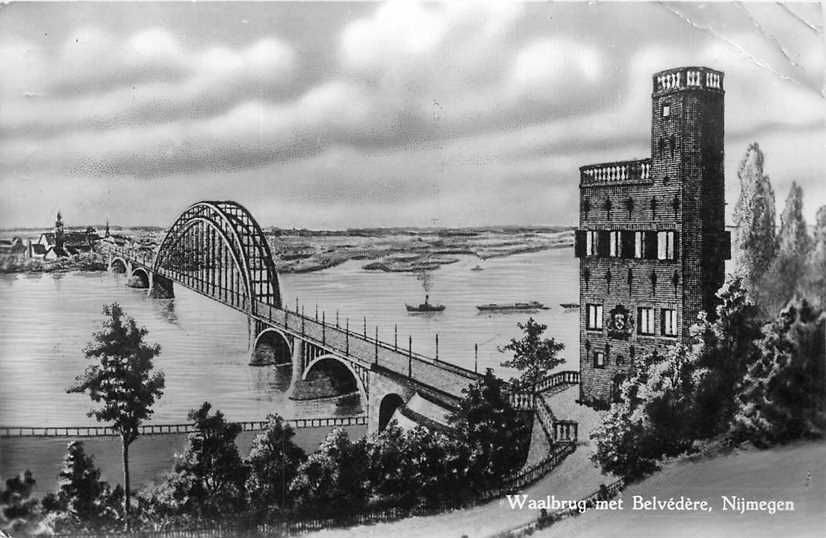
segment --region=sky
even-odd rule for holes
[[[577,223],[579,166],[649,156],[651,74],[680,65],[702,65],[725,71],[725,163],[729,216],[738,195],[737,166],[750,142],[759,142],[780,208],[793,180],[804,188],[804,213],[810,224],[826,197],[823,7],[813,3],[557,3],[392,1],[384,3],[10,3],[0,8],[0,227],[48,226],[60,209],[68,226],[110,221],[115,225],[170,225],[187,206],[199,200],[232,199],[246,206],[263,226],[326,228],[397,226],[573,225]]]

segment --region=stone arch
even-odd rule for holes
[[[115,257],[110,260],[109,266],[109,270],[115,273],[124,274],[129,272],[129,265],[127,261],[120,257]]]
[[[258,334],[253,344],[252,351],[251,363],[257,365],[279,365],[292,363],[293,351],[293,346],[289,338],[282,332],[273,328],[267,328]]]
[[[325,379],[329,380],[329,384],[321,389],[319,398],[337,396],[358,392],[364,402],[367,403],[367,394],[362,381],[350,362],[331,354],[324,354],[312,360],[306,367],[301,376],[301,381],[306,383],[321,382]]]
[[[405,403],[403,399],[399,394],[393,393],[389,393],[384,396],[380,402],[379,411],[378,427],[379,431],[384,430],[389,423],[397,409],[403,408]]]
[[[130,287],[141,288],[150,288],[152,283],[152,277],[150,272],[146,269],[142,267],[138,267],[133,270],[128,284]]]

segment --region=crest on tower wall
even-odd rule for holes
[[[607,324],[608,335],[610,338],[627,340],[632,333],[633,329],[633,317],[627,308],[623,305],[618,305],[609,312],[609,318]]]

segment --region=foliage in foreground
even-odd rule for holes
[[[693,450],[699,442],[722,436],[732,443],[750,442],[763,447],[800,438],[823,436],[826,426],[824,399],[826,395],[826,354],[824,347],[826,316],[804,300],[793,300],[771,324],[763,324],[740,279],[733,279],[718,293],[721,300],[714,323],[702,318],[693,331],[695,342],[690,347],[679,344],[670,348],[666,356],[649,355],[634,362],[629,376],[621,387],[622,401],[612,405],[602,425],[591,434],[598,447],[593,458],[604,470],[618,474],[629,480],[640,478],[655,470],[662,459]]]

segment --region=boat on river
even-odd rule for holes
[[[418,305],[405,304],[407,312],[439,312],[445,310],[445,305],[439,304],[433,304],[429,303],[429,295],[425,295],[425,302]]]
[[[578,303],[561,303],[560,305],[563,309],[568,310],[580,309],[580,306]]]
[[[480,265],[477,265],[469,270],[473,271],[482,271],[483,269]]]
[[[521,311],[544,310],[550,308],[537,301],[531,301],[529,302],[503,303],[492,303],[481,305],[477,305],[477,309],[481,311]]]

